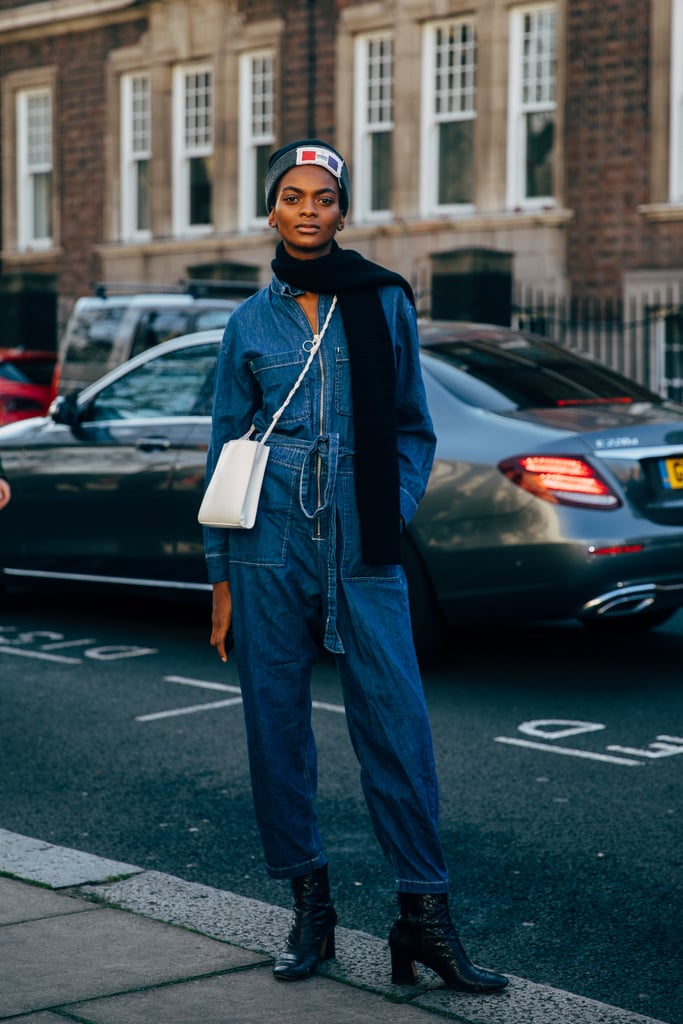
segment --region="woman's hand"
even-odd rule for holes
[[[213,585],[212,620],[211,645],[215,647],[222,661],[227,662],[226,642],[232,622],[232,602],[230,588],[228,581],[222,581]]]
[[[4,479],[0,477],[0,509],[4,508],[9,503],[11,496],[11,491],[9,483]]]

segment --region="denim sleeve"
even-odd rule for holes
[[[238,324],[239,317],[233,314],[226,327],[217,358],[211,433],[207,455],[205,480],[208,484],[223,446],[226,441],[242,436],[249,430],[258,400],[256,384],[245,358],[241,355],[240,336]],[[205,555],[209,583],[220,582],[229,579],[229,542],[231,529],[203,526]]]
[[[400,496],[401,514],[406,525],[410,522],[425,491],[434,459],[436,439],[427,403],[419,356],[419,341],[416,311],[401,289],[387,289],[382,298],[394,341],[397,377],[397,435],[400,481]]]

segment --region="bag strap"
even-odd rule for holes
[[[329,311],[323,325],[322,329],[319,333],[314,335],[313,342],[306,363],[294,385],[283,403],[273,416],[270,424],[259,443],[264,445],[277,423],[279,419],[293,397],[306,375],[319,348],[332,316],[337,303],[337,296],[334,295]]]

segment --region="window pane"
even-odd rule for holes
[[[30,94],[27,99],[27,162],[29,169],[42,170],[50,168],[52,164],[51,113],[50,95],[46,92]]]
[[[438,158],[439,188],[438,201],[441,205],[472,203],[474,194],[473,183],[473,154],[474,120],[446,122],[439,126],[439,151]]]
[[[526,195],[531,198],[535,197],[552,196],[553,192],[552,169],[552,160],[554,136],[554,111],[526,114]]]
[[[546,104],[555,102],[555,80],[556,70],[555,41],[555,12],[553,8],[525,14],[523,21],[522,86],[522,101],[524,105],[540,103]]]
[[[33,238],[38,239],[49,239],[52,233],[51,216],[51,186],[52,176],[50,172],[33,174]]]
[[[253,58],[251,64],[251,134],[253,138],[272,137],[274,129],[274,115],[273,92],[274,88],[273,61],[272,55],[268,54]]]
[[[193,415],[206,415],[213,387],[217,345],[186,349],[153,359],[117,380],[96,397],[89,418],[93,420],[142,418]]]
[[[167,310],[162,312],[152,311],[143,316],[136,330],[131,349],[131,356],[136,355],[162,342],[181,335],[188,332],[190,315],[187,311]]]
[[[185,146],[188,151],[210,147],[212,142],[211,103],[211,75],[209,71],[195,73],[190,73],[185,76]]]
[[[435,34],[434,112],[438,116],[452,114],[473,113],[475,108],[476,74],[476,47],[473,23],[454,23],[449,25],[438,27]]]
[[[138,160],[136,166],[136,229],[140,231],[149,230],[150,226],[150,207],[149,178],[150,162],[147,160]]]
[[[392,175],[391,153],[392,135],[391,131],[371,134],[371,159],[372,173],[371,210],[377,211],[390,209],[391,199]]]
[[[368,41],[367,72],[367,122],[370,126],[391,123],[393,116],[393,41],[391,37],[377,39]]]
[[[131,82],[131,96],[130,100],[131,106],[130,118],[131,122],[131,151],[134,155],[147,156],[151,149],[151,116],[150,81],[147,75],[134,76]]]
[[[212,187],[212,157],[194,157],[189,160],[190,180],[190,225],[211,225]]]
[[[263,183],[264,182],[271,149],[271,145],[266,146],[259,146],[255,148],[256,178],[256,216],[265,218],[268,214],[266,207]]]

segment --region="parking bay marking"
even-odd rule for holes
[[[495,737],[495,742],[541,750],[552,753],[631,766],[642,766],[644,762],[632,759],[597,753],[579,749],[553,746],[547,743],[543,743],[511,737]]]
[[[85,638],[66,640],[64,634],[48,630],[33,630],[26,632],[20,632],[17,627],[0,625],[0,654],[5,654],[42,660],[61,664],[76,665],[83,663],[83,658],[99,661],[112,661],[158,653],[158,649],[126,645],[103,645],[93,646],[98,642],[93,638]],[[81,657],[71,657],[67,655],[53,653],[54,651],[79,647],[84,648]]]
[[[239,686],[224,684],[182,676],[170,675],[163,677],[165,681],[200,688],[238,694],[239,696],[223,700],[182,707],[144,715],[136,716],[135,721],[146,722],[238,705],[242,703],[241,691]],[[331,704],[325,702],[313,701],[312,706],[317,709],[344,714],[345,710],[343,706]]]
[[[8,647],[0,646],[0,654],[8,654],[22,657],[26,657],[66,664],[81,664],[82,659],[36,651],[31,651]]]
[[[525,747],[547,752],[627,766],[642,766],[649,760],[683,754],[683,737],[661,734],[645,748],[641,748],[612,744],[606,746],[605,750],[615,752],[614,754],[602,753],[581,749],[557,746],[551,742],[542,742],[514,737],[495,736],[493,741],[505,744]],[[561,738],[604,730],[606,726],[601,723],[597,723],[569,720],[543,719],[523,722],[518,727],[518,731],[526,735],[552,741]],[[616,756],[616,754],[633,755],[630,757]]]

